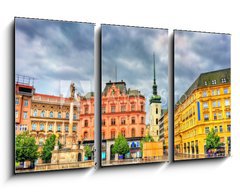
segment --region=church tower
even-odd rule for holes
[[[159,120],[161,116],[161,98],[157,93],[156,75],[155,72],[155,54],[153,54],[153,83],[152,90],[153,88],[153,93],[150,99],[150,114],[149,112],[150,118],[150,127],[149,134],[153,137],[154,141],[158,141],[159,139]]]

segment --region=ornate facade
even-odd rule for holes
[[[126,83],[122,81],[118,82],[113,82],[109,81],[106,85],[102,94],[102,133],[104,160],[105,158],[108,160],[116,158],[117,157],[110,157],[111,151],[111,147],[113,146],[115,138],[121,133],[129,142],[130,148],[130,152],[129,156],[138,156],[140,150],[140,146],[135,143],[140,143],[140,139],[145,136],[146,132],[146,126],[145,97],[137,90],[126,89]]]
[[[215,130],[220,138],[222,143],[224,144],[223,149],[226,155],[230,154],[231,132],[231,80],[230,69],[224,69],[222,70],[209,72],[201,74],[197,79],[180,99],[177,103],[175,108],[174,121],[174,146],[176,154],[185,154],[203,156],[207,153],[206,148],[206,137],[210,130],[213,129]]]

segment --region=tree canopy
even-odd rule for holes
[[[224,144],[220,142],[220,138],[217,134],[214,129],[211,129],[211,130],[208,134],[206,138],[206,148],[209,149],[216,149],[218,148],[222,145]]]
[[[43,151],[42,149],[41,157],[44,162],[50,162],[52,157],[52,152],[54,148],[56,140],[56,135],[52,134],[51,136],[47,138],[43,146]]]
[[[38,146],[36,143],[36,142],[35,138],[30,136],[29,132],[24,132],[16,136],[16,161],[18,162],[22,162],[27,161],[27,160],[32,162],[38,159],[39,155],[38,150]]]
[[[127,154],[129,152],[129,148],[126,138],[121,134],[119,134],[117,138],[116,137],[114,145],[112,151],[114,154],[118,153],[116,154],[122,155]]]
[[[90,146],[88,145],[87,144],[84,148],[85,153],[85,157],[90,158],[92,155],[92,151]]]

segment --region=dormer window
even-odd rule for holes
[[[222,83],[226,83],[226,78],[222,78],[221,81]]]
[[[216,80],[212,80],[212,85],[216,85]]]
[[[204,85],[207,86],[207,81],[206,82],[205,80]]]

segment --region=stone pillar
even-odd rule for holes
[[[66,137],[66,148],[72,148],[73,141],[72,136],[73,119],[73,99],[70,104],[70,109],[69,122],[69,126],[68,135]]]
[[[107,140],[106,143],[106,160],[109,161],[110,161],[111,147],[111,142]]]

